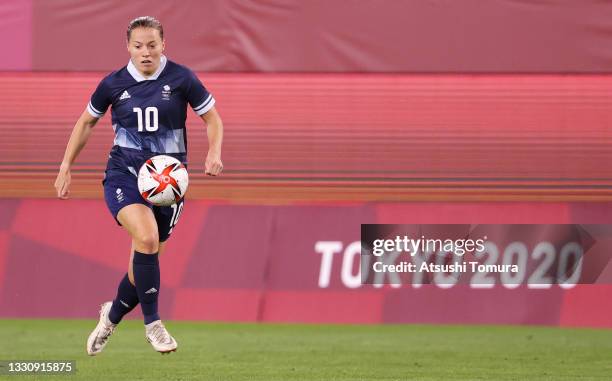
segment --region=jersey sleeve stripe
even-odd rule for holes
[[[194,111],[198,112],[201,108],[206,107],[207,104],[213,99],[212,94],[209,94],[209,95],[203,103],[198,106],[193,108],[194,110]]]
[[[207,102],[205,102],[204,107],[197,109],[199,110],[194,109],[194,110],[199,116],[204,114],[210,110],[214,105],[215,103],[215,99],[211,97],[211,99]]]
[[[89,102],[87,108],[87,110],[93,117],[100,118],[104,115],[104,113],[99,111]]]

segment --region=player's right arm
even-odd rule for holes
[[[67,199],[69,194],[69,189],[71,181],[71,169],[72,165],[83,148],[86,144],[93,128],[99,119],[99,118],[92,116],[86,109],[76,123],[73,129],[68,143],[65,152],[54,186],[57,192],[57,196],[61,199]]]

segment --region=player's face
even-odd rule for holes
[[[137,28],[131,31],[131,35],[127,45],[127,49],[130,54],[132,62],[139,71],[146,76],[152,75],[159,67],[162,53],[164,49],[165,45],[161,38],[158,30],[153,28]]]

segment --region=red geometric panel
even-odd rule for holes
[[[563,291],[556,285],[547,290],[535,290],[524,287],[508,290],[499,285],[491,289],[473,289],[468,286],[455,286],[450,289],[441,289],[432,285],[426,285],[418,289],[407,287],[391,291],[386,295],[383,310],[383,321],[387,323],[465,324],[489,324],[493,322],[497,324],[534,324],[557,325],[559,321],[561,304],[563,299]]]
[[[95,317],[100,303],[112,300],[116,291],[116,286],[121,278],[122,272],[78,256],[75,256],[55,248],[41,244],[15,234],[11,240],[5,266],[9,271],[5,276],[0,302],[0,309],[3,317],[53,317],[74,318]]]
[[[15,216],[12,227],[12,232],[49,247],[57,249],[115,269],[119,271],[126,271],[130,256],[131,244],[128,234],[116,223],[102,200],[79,200],[27,199],[22,202]]]
[[[585,224],[612,224],[612,203],[599,202],[595,203],[591,202],[586,202],[582,203],[569,203],[567,204],[570,214],[570,219],[572,223]]]
[[[21,199],[0,199],[0,230],[9,230],[12,225],[16,213],[22,201]]]
[[[612,328],[612,289],[612,285],[607,284],[603,285],[578,285],[574,288],[565,292],[561,313],[560,326],[567,326]]]
[[[272,322],[330,323],[352,323],[357,324],[378,323],[382,322],[381,315],[383,308],[384,296],[381,291],[354,291],[271,291],[266,293],[265,306],[262,315],[262,320]]]
[[[183,210],[180,216],[178,224],[176,224],[170,237],[166,242],[166,246],[164,254],[160,258],[160,263],[163,283],[173,287],[177,287],[181,284],[185,271],[187,265],[192,255],[198,255],[198,244],[202,231],[202,227],[206,223],[208,210],[209,202],[201,200],[187,200],[184,204]],[[204,242],[204,252],[206,252],[206,242]]]
[[[346,290],[341,274],[344,265],[353,269],[352,275],[357,273],[359,260],[360,246],[348,246],[354,242],[360,241],[361,223],[375,223],[374,208],[366,204],[349,206],[322,206],[318,205],[300,206],[283,206],[275,208],[275,221],[267,250],[263,255],[267,258],[266,286],[270,290],[319,290],[319,278],[324,268],[329,268],[329,279],[324,280],[327,290]],[[338,251],[326,253],[325,247],[330,242],[339,242]]]
[[[118,283],[127,270],[117,270],[86,258],[73,255],[51,247],[42,245],[15,234],[11,240],[5,262],[6,267],[9,271],[5,274],[3,286],[0,290],[0,309],[2,317],[31,318],[96,318],[100,303],[111,300],[115,297]],[[171,305],[174,298],[174,288],[165,286],[163,280],[160,292],[160,315],[170,317]],[[138,319],[141,315],[139,309],[129,316]]]
[[[8,247],[9,243],[10,235],[7,231],[0,231],[0,296],[2,293],[2,289],[3,289],[6,276],[6,272],[8,271],[7,263],[8,252],[9,254]]]
[[[498,283],[490,290],[472,289],[458,285],[449,289],[428,285],[416,289],[409,285],[396,289],[354,285],[354,264],[358,262],[359,252],[355,253],[353,242],[358,242],[360,222],[389,222],[377,220],[372,211],[377,210],[389,218],[406,218],[413,222],[481,222],[479,215],[494,222],[573,222],[570,217],[589,223],[589,218],[603,219],[584,204],[489,203],[473,204],[400,204],[308,205],[292,206],[228,205],[224,203],[188,202],[185,212],[161,260],[162,282],[160,312],[166,318],[198,320],[356,323],[442,323],[533,324],[612,327],[612,312],[605,302],[612,297],[611,286],[579,286],[566,292],[555,284],[548,290],[534,290],[523,287],[508,290]],[[0,226],[10,226],[12,231],[0,229],[0,317],[95,317],[98,304],[113,298],[119,281],[126,271],[129,252],[129,237],[115,223],[101,200],[26,200],[2,202],[5,207],[0,213]],[[336,243],[326,285],[321,285],[322,255],[315,248],[321,240]],[[592,237],[596,242],[591,250],[604,250],[612,245],[607,228]],[[601,262],[602,276],[612,280],[612,265]],[[140,315],[137,310],[129,317],[137,319]]]
[[[264,286],[265,276],[271,236],[275,223],[275,207],[242,205],[216,205],[209,208],[206,215],[206,220],[204,224],[198,224],[197,239],[191,256],[185,268],[181,286],[189,288],[200,288],[259,289]]]
[[[176,291],[172,313],[172,319],[192,320],[229,321],[254,322],[258,320],[258,312],[262,299],[262,291],[255,289],[199,289],[181,288]]]

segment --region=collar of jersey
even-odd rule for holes
[[[167,58],[162,54],[160,61],[160,65],[154,74],[148,77],[144,77],[137,69],[130,59],[128,64],[127,69],[131,76],[138,82],[149,80],[156,80],[164,69],[167,62]]]

